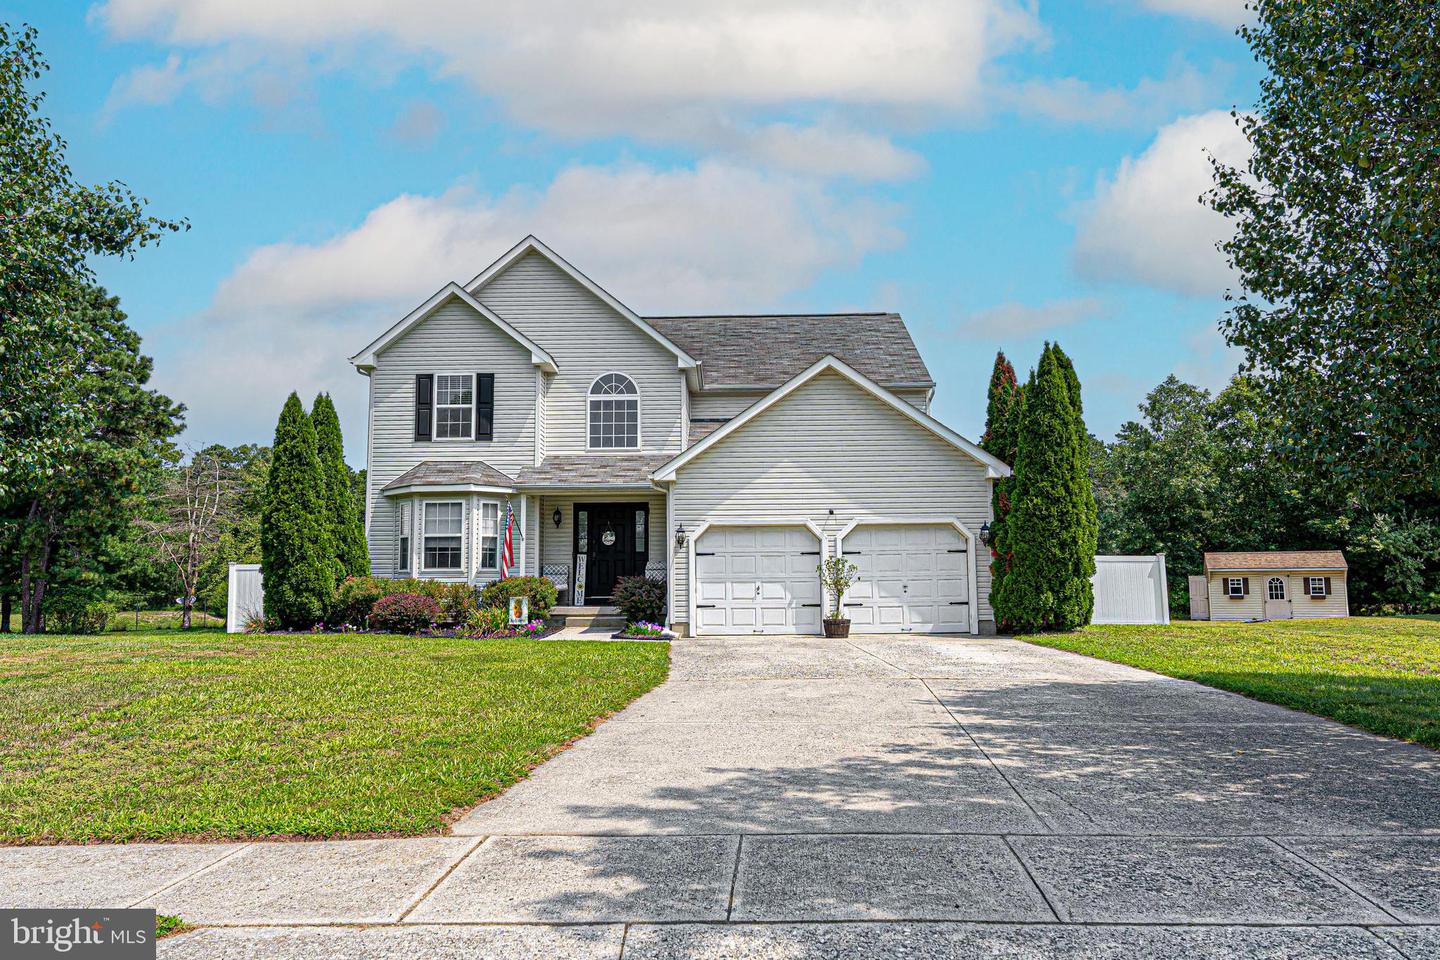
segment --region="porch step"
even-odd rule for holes
[[[551,609],[551,618],[562,620],[566,627],[613,629],[617,631],[626,626],[626,621],[617,608],[612,606],[556,606]]]

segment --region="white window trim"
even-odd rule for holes
[[[1286,584],[1285,578],[1280,576],[1273,576],[1266,579],[1266,597],[1267,601],[1283,601],[1288,599],[1288,590]],[[1279,587],[1280,597],[1272,596],[1273,591],[1272,588],[1278,583]]]
[[[1307,578],[1307,594],[1311,597],[1326,597],[1325,582],[1326,578],[1323,576],[1311,576]]]
[[[410,574],[413,570],[414,550],[414,538],[413,505],[408,501],[402,501],[398,504],[399,510],[397,526],[397,557],[396,572]],[[406,530],[408,519],[410,530]]]
[[[465,499],[444,498],[419,501],[419,514],[417,522],[420,568],[422,573],[446,575],[466,575],[468,570],[468,559],[466,545],[467,536],[465,527],[467,511]],[[460,564],[456,567],[433,568],[425,565],[426,546],[425,542],[427,538],[424,527],[425,512],[426,506],[432,505],[457,504],[461,506],[461,529],[459,534],[460,548]]]
[[[587,453],[596,453],[603,454],[637,452],[643,449],[644,442],[643,431],[644,410],[643,405],[643,394],[636,379],[623,371],[609,370],[594,378],[585,392],[584,401],[585,406],[584,417],[586,448]],[[635,388],[636,414],[637,418],[636,443],[634,447],[597,447],[591,445],[590,401],[596,396],[592,392],[596,384],[605,377],[615,375],[625,377]]]
[[[1242,598],[1244,595],[1244,578],[1240,577],[1228,577],[1226,580],[1226,596],[1230,598]]]
[[[476,522],[475,569],[477,573],[499,573],[500,559],[503,552],[503,530],[501,525],[504,517],[503,502],[491,499],[481,499],[476,502],[475,508]],[[484,508],[486,504],[494,505],[496,509],[496,563],[492,566],[484,566]]]
[[[431,442],[451,443],[462,442],[474,442],[476,427],[476,414],[478,406],[478,385],[475,373],[451,372],[437,372],[432,372],[432,413]],[[468,406],[470,413],[468,434],[460,437],[439,437],[440,410],[442,406],[439,402],[439,379],[439,377],[465,377],[470,383],[471,402]],[[445,404],[447,409],[464,409],[467,405]]]

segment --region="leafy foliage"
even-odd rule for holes
[[[1255,114],[1237,119],[1254,148],[1246,170],[1214,164],[1215,187],[1204,199],[1238,227],[1233,239],[1222,244],[1243,285],[1222,325],[1229,341],[1243,348],[1257,384],[1282,412],[1284,450],[1298,470],[1372,498],[1440,494],[1440,265],[1440,6],[1429,0],[1257,0],[1255,22],[1239,31],[1267,71]]]
[[[522,596],[528,597],[530,614],[534,618],[545,619],[558,601],[558,593],[553,582],[544,577],[523,576],[495,580],[485,586],[480,593],[481,606],[507,608],[510,598]]]
[[[859,567],[851,561],[839,556],[833,556],[825,559],[817,568],[822,588],[829,596],[831,600],[829,619],[836,620],[844,619],[843,600],[845,594],[858,576]]]
[[[369,622],[374,629],[397,633],[417,633],[438,621],[440,617],[440,604],[432,597],[408,593],[392,593],[377,600],[370,613]]]
[[[52,606],[51,626],[59,633],[83,635],[104,633],[108,629],[111,618],[116,612],[115,606],[107,602],[88,600],[80,596],[64,597]]]
[[[1090,446],[1079,404],[1079,385],[1068,359],[1058,347],[1047,343],[1037,368],[1025,388],[1014,465],[1013,503],[995,548],[1008,561],[1008,569],[992,586],[991,603],[1003,628],[1028,632],[1050,629],[1069,630],[1089,622],[1094,603],[1090,579],[1094,571],[1096,515],[1089,475]]]
[[[267,618],[286,628],[306,628],[324,620],[335,589],[333,557],[324,499],[326,479],[318,454],[314,428],[297,395],[291,392],[277,424],[267,482],[261,529],[261,562]]]
[[[366,626],[376,602],[382,597],[399,593],[423,595],[436,601],[440,610],[439,621],[462,624],[477,607],[475,591],[469,584],[422,579],[394,579],[371,577],[351,577],[342,582],[336,593],[327,622],[331,626],[349,625],[355,627]]]
[[[90,257],[127,255],[188,224],[158,220],[144,214],[145,201],[119,182],[87,187],[77,182],[65,158],[66,144],[42,113],[44,94],[29,89],[48,69],[32,27],[13,28],[0,22],[0,448],[0,501],[13,500],[53,482],[87,483],[70,475],[85,469],[75,450],[94,441],[95,418],[84,405],[71,402],[76,378],[86,376],[99,349],[93,340],[113,341],[113,332],[92,329],[94,302]]]
[[[317,450],[326,479],[326,513],[330,526],[330,540],[335,551],[336,583],[348,576],[366,576],[370,570],[368,551],[363,527],[362,514],[353,491],[352,472],[344,460],[343,438],[338,414],[328,393],[321,393],[315,398],[310,415],[316,432]]]
[[[643,621],[659,622],[665,620],[666,584],[662,579],[642,576],[620,577],[615,586],[612,601],[624,616],[628,623]]]

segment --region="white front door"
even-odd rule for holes
[[[861,525],[845,536],[841,553],[859,567],[858,579],[846,595],[845,610],[855,633],[968,633],[970,629],[969,558],[967,543],[955,527],[949,524]]]
[[[820,561],[820,544],[806,527],[773,526],[729,527],[711,527],[695,543],[696,635],[803,634],[820,632],[821,598],[817,568]]]

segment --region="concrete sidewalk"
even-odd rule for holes
[[[304,843],[17,848],[0,850],[0,903],[9,906],[151,906],[206,927],[162,942],[162,957],[554,957],[664,958],[925,957],[1440,957],[1440,758],[1429,751],[1196,685],[1006,639],[859,638],[847,642],[786,638],[677,641],[670,680],[501,797],[468,813],[448,837]]]

